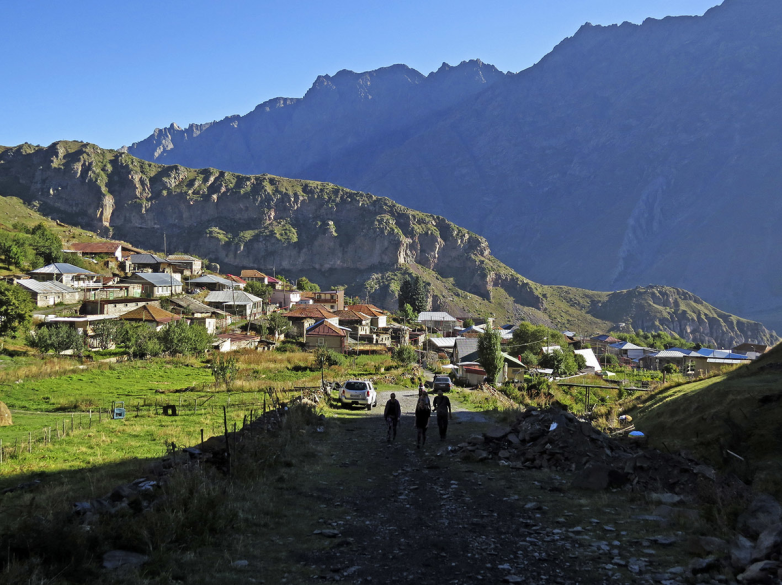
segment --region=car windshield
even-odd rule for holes
[[[435,378],[435,383],[450,383],[450,378],[446,377],[439,377]]]
[[[344,387],[348,390],[366,390],[366,384],[362,382],[347,382]]]

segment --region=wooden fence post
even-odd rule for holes
[[[201,444],[205,443],[204,442],[204,428],[200,429]]]
[[[224,428],[226,448],[227,457],[228,465],[228,470],[229,476],[231,471],[231,459],[229,439],[228,433],[227,418],[227,411],[225,406],[223,407],[224,415]]]
[[[89,429],[91,429],[92,415],[92,409],[90,409],[89,412]]]
[[[71,433],[73,433],[74,429],[74,415],[72,412],[71,419]]]
[[[31,453],[32,451],[32,435],[31,431],[29,432],[28,433],[28,453]]]

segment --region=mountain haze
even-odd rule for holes
[[[614,329],[621,322],[634,328],[663,329],[700,342],[728,346],[745,341],[775,343],[779,338],[758,323],[741,319],[713,307],[686,291],[661,286],[610,293],[541,285],[524,278],[493,257],[485,239],[440,217],[414,211],[387,199],[329,184],[264,175],[248,176],[208,168],[196,170],[177,165],[165,166],[147,162],[124,153],[77,142],[57,142],[46,148],[30,146],[0,147],[0,195],[17,198],[50,217],[149,249],[162,250],[166,236],[169,251],[182,251],[208,258],[224,271],[254,268],[295,278],[303,276],[326,287],[348,285],[348,294],[361,296],[393,310],[401,279],[415,273],[431,284],[434,308],[448,310],[459,316],[494,316],[502,322],[523,319],[589,334]]]
[[[365,73],[343,72],[319,78],[303,98],[270,100],[247,115],[181,129],[173,125],[128,148],[128,152],[148,160],[250,173],[267,173],[331,182],[389,197],[401,204],[440,215],[487,237],[499,259],[535,280],[599,289],[630,288],[651,282],[685,288],[737,314],[764,318],[771,326],[782,327],[782,231],[776,226],[781,210],[782,110],[777,106],[782,87],[782,2],[771,0],[727,0],[701,17],[676,17],[603,27],[586,24],[533,67],[516,74],[504,74],[478,60],[445,67],[427,76],[400,65]]]

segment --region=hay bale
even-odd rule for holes
[[[0,402],[0,427],[5,426],[12,426],[12,418],[11,413],[7,406],[2,402]]]

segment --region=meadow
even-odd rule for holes
[[[200,444],[202,434],[205,439],[224,433],[223,406],[226,410],[229,429],[242,424],[246,417],[272,407],[271,392],[278,399],[287,400],[298,388],[320,386],[322,372],[314,366],[312,354],[301,352],[257,352],[248,350],[231,354],[237,359],[238,371],[230,387],[216,384],[207,358],[163,358],[116,363],[86,362],[69,358],[3,356],[0,360],[0,399],[11,409],[14,425],[0,428],[0,440],[3,454],[0,466],[0,490],[46,473],[129,464],[135,461],[164,456],[175,444],[178,448]],[[362,356],[323,370],[326,381],[371,376],[394,369],[388,356]],[[112,420],[108,415],[114,401],[123,401],[127,412],[124,420]],[[178,416],[163,416],[163,405],[174,405]]]

